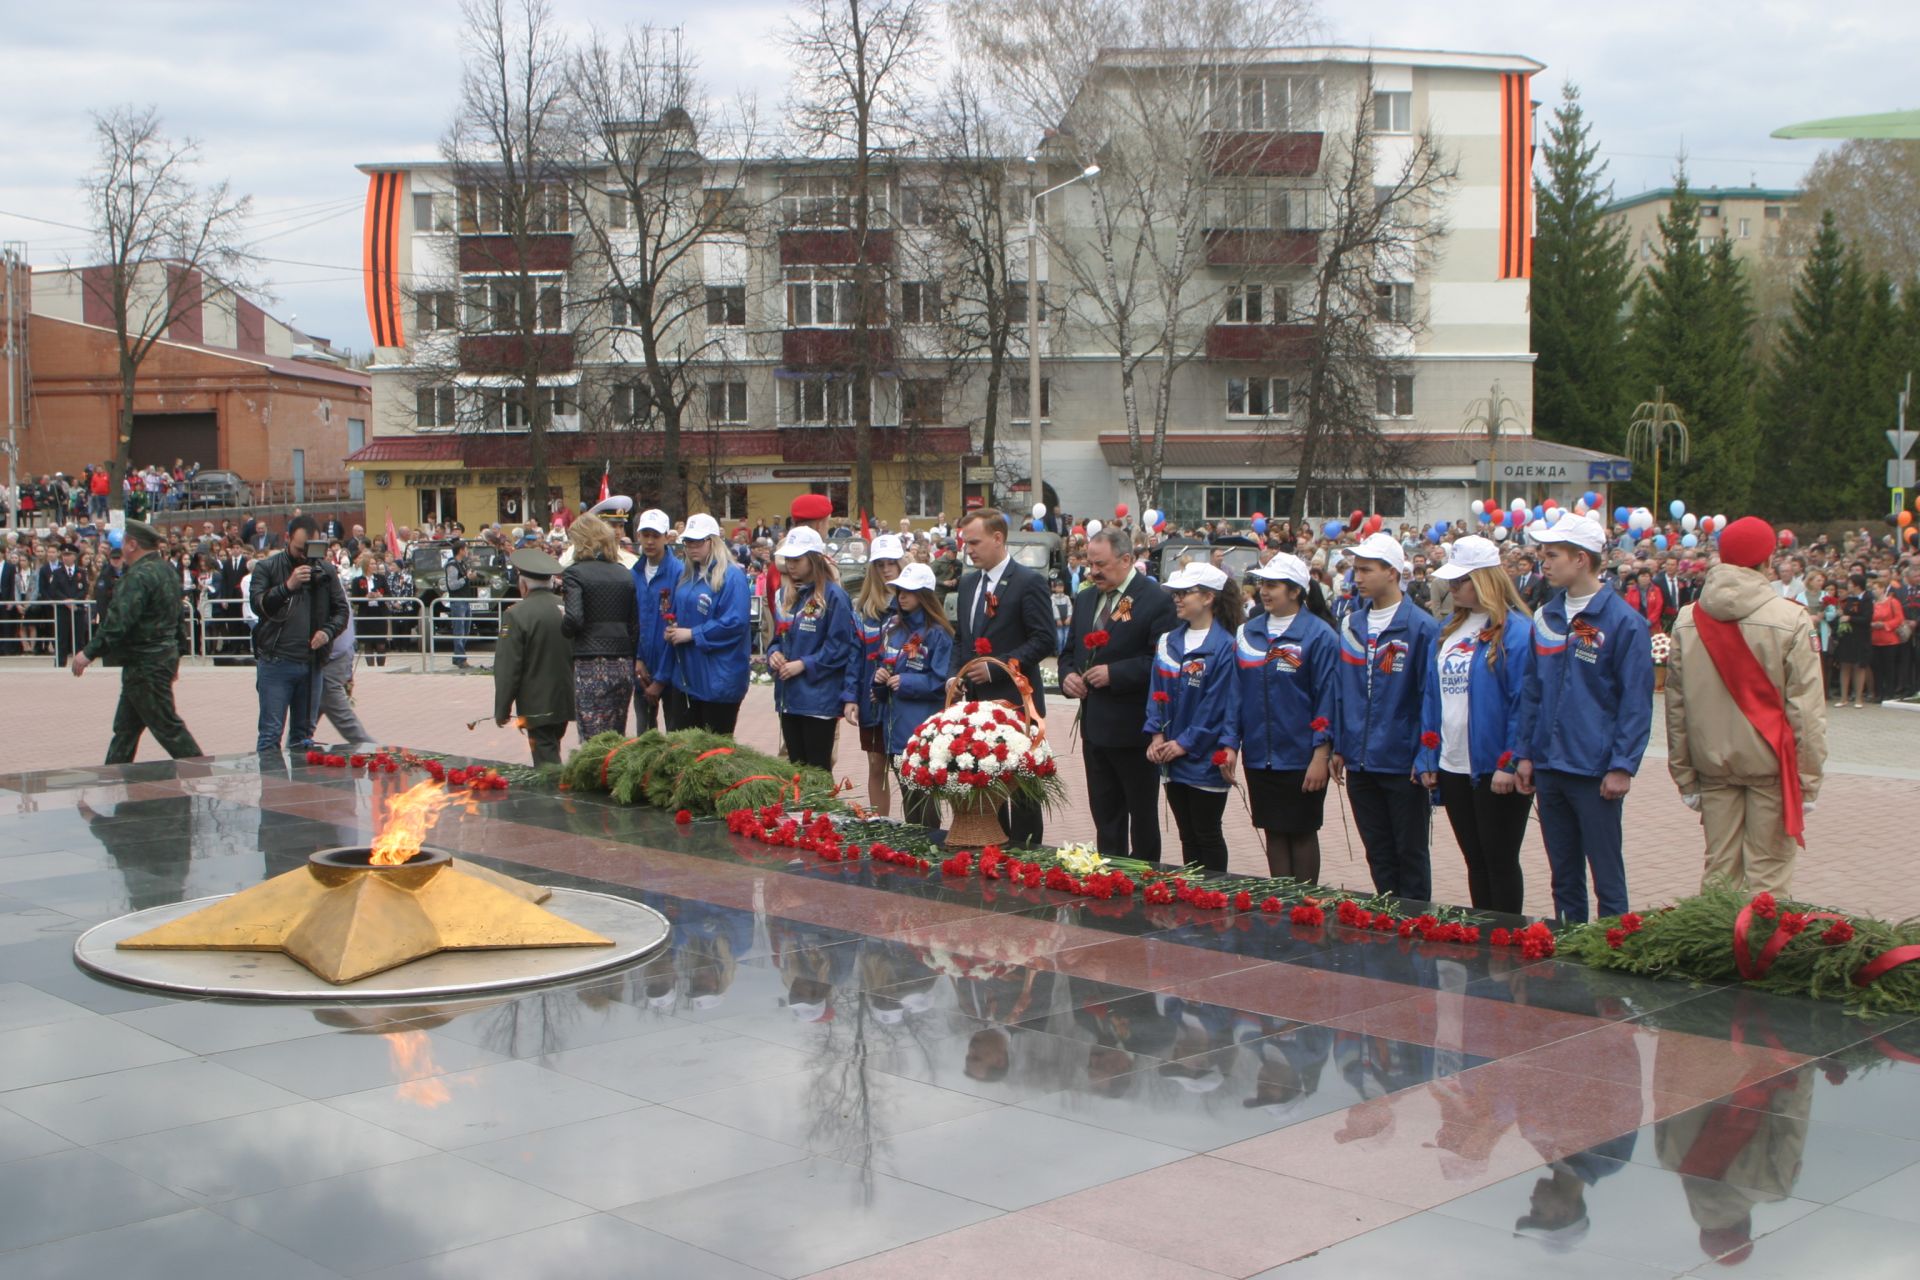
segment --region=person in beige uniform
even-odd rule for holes
[[[1720,562],[1708,570],[1700,599],[1681,610],[1673,629],[1665,696],[1669,771],[1685,802],[1700,814],[1706,842],[1703,881],[1724,880],[1740,890],[1788,895],[1803,828],[1802,815],[1815,807],[1826,756],[1826,718],[1820,662],[1806,608],[1780,597],[1760,569],[1777,545],[1774,530],[1765,522],[1751,516],[1730,524],[1720,538]]]

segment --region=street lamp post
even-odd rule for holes
[[[1027,329],[1030,442],[1030,496],[1035,504],[1045,503],[1042,458],[1043,444],[1042,421],[1042,382],[1039,347],[1038,248],[1038,213],[1040,202],[1047,196],[1080,181],[1094,179],[1100,172],[1099,165],[1089,165],[1082,173],[1030,197],[1027,231],[1026,325]]]

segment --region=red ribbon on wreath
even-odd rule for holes
[[[1867,987],[1893,969],[1920,959],[1920,945],[1906,945],[1891,949],[1867,964],[1854,974],[1852,980],[1856,986]]]
[[[1747,934],[1756,911],[1750,902],[1737,915],[1733,930],[1733,950],[1737,969],[1743,980],[1753,981],[1764,977],[1785,947],[1815,920],[1844,920],[1843,916],[1825,912],[1806,913],[1798,918],[1803,920],[1802,928],[1790,929],[1783,922],[1776,927],[1757,958],[1753,956]],[[1854,979],[1857,985],[1866,985],[1857,974]],[[1916,957],[1920,957],[1920,947],[1914,947]]]
[[[604,789],[608,786],[608,772],[611,761],[615,755],[627,745],[631,745],[639,740],[638,738],[629,738],[614,748],[610,749],[603,758],[599,773],[600,786]]]
[[[718,747],[706,751],[695,757],[694,763],[698,763],[713,757],[734,754],[734,749],[730,747]]]
[[[766,780],[779,783],[783,780],[773,775],[750,775],[723,789],[715,795],[716,799],[750,782]],[[800,774],[796,772],[789,781],[792,791],[792,800],[797,803],[800,799],[802,791]],[[784,792],[786,783],[782,788]]]

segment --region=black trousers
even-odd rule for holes
[[[1016,801],[999,807],[998,814],[1002,827],[1007,832],[1010,844],[1021,846],[1040,846],[1044,837],[1044,812],[1039,804]]]
[[[781,713],[780,722],[789,760],[798,765],[808,765],[825,770],[832,769],[836,719]]]
[[[1181,842],[1184,863],[1199,863],[1209,871],[1222,872],[1227,870],[1228,852],[1222,826],[1228,793],[1203,790],[1169,781],[1166,785],[1168,803],[1173,815]]]
[[[903,789],[903,817],[905,822],[932,830],[940,827],[940,807],[938,799],[930,792]]]
[[[554,724],[530,726],[526,730],[533,765],[537,766],[562,763],[561,744],[567,729],[567,721]]]
[[[664,689],[660,706],[664,727],[668,733],[693,726],[689,701],[684,692],[670,685]]]
[[[662,707],[673,694],[671,689],[664,691],[661,701],[657,703],[648,698],[645,692],[645,684],[637,680],[634,685],[633,695],[636,729],[636,736],[658,728]]]
[[[1158,819],[1160,776],[1158,767],[1146,759],[1144,735],[1138,746],[1101,746],[1085,741],[1082,748],[1089,803],[1096,827],[1098,851],[1105,857],[1133,857],[1152,862],[1160,861],[1162,845]]]
[[[1524,878],[1519,853],[1532,806],[1532,798],[1517,791],[1501,796],[1491,790],[1491,774],[1476,784],[1469,776],[1442,771],[1438,775],[1441,798],[1466,864],[1471,905],[1478,908],[1520,915],[1524,899]]]
[[[683,727],[693,727],[702,728],[717,734],[732,735],[735,731],[740,703],[706,702],[687,698],[686,702],[687,722]]]
[[[1406,774],[1347,770],[1347,790],[1376,891],[1415,901],[1431,901],[1430,833],[1431,807],[1427,791]]]

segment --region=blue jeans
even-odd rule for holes
[[[1541,830],[1549,860],[1555,914],[1560,920],[1578,923],[1590,919],[1586,879],[1590,867],[1599,913],[1604,916],[1620,915],[1629,909],[1624,869],[1622,825],[1624,801],[1605,801],[1598,794],[1602,778],[1536,769],[1535,776]]]
[[[463,665],[466,660],[466,640],[469,632],[472,604],[470,600],[465,598],[457,598],[450,601],[449,611],[452,621],[452,631],[454,639],[453,652],[455,662]]]
[[[289,748],[305,748],[311,741],[319,705],[319,670],[311,662],[276,659],[260,659],[256,665],[256,689],[259,705],[256,751],[279,751],[284,729]]]
[[[106,495],[89,494],[88,507],[91,516],[105,516],[107,512],[107,499]]]

